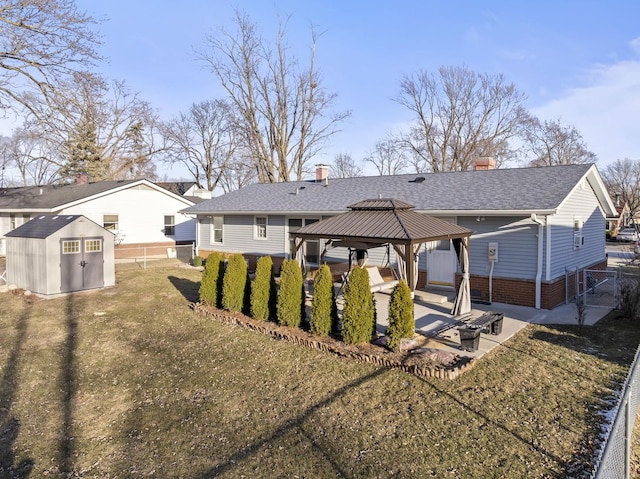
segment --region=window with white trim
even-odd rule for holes
[[[118,215],[103,215],[103,226],[106,230],[113,231],[117,231],[119,228],[119,219]]]
[[[85,238],[84,243],[85,252],[98,252],[102,251],[102,241],[99,239],[86,239]]]
[[[579,248],[584,245],[583,228],[583,222],[581,217],[574,217],[574,222],[573,233],[574,245],[573,243],[574,248]]]
[[[66,241],[62,241],[62,253],[65,254],[75,254],[80,252],[80,241],[78,240],[64,240]]]
[[[254,219],[254,239],[267,239],[267,217],[260,217],[256,216]]]
[[[164,218],[164,234],[167,236],[171,236],[175,235],[175,217],[170,215],[165,215]]]
[[[16,227],[16,218],[15,214],[10,214],[10,224],[9,228],[10,230],[14,230]]]
[[[211,216],[210,231],[210,243],[212,244],[219,243],[223,243],[223,216]]]

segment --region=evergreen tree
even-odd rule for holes
[[[253,318],[261,320],[275,318],[275,302],[276,296],[275,281],[273,269],[273,262],[270,256],[262,256],[257,260],[255,276],[251,286],[250,311]]]
[[[304,297],[303,277],[299,263],[294,259],[288,259],[283,261],[280,277],[280,285],[277,302],[277,319],[279,324],[292,327],[299,327],[303,319]]]
[[[222,290],[224,267],[223,269],[222,256],[217,252],[213,252],[207,257],[202,275],[201,285],[199,291],[200,302],[206,304],[217,307],[221,306],[221,294]]]
[[[373,296],[370,289],[369,276],[366,268],[358,267],[350,272],[344,295],[344,304],[342,322],[342,333],[343,341],[348,344],[355,344],[369,342],[375,337],[376,315],[375,306]]]
[[[396,349],[399,345],[402,338],[412,338],[415,330],[414,307],[410,289],[404,280],[401,280],[394,288],[391,294],[389,306],[389,312],[388,325],[386,333],[389,338],[389,348]]]
[[[311,316],[310,320],[311,332],[318,335],[325,336],[336,330],[338,319],[332,275],[328,265],[324,264],[320,266],[316,275],[313,286],[313,298],[311,308]]]
[[[241,254],[234,254],[229,258],[226,270],[223,279],[223,284],[222,305],[224,309],[233,312],[242,312],[245,308],[247,280],[248,275],[246,262],[244,258]]]

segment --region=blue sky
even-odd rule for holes
[[[375,142],[411,119],[409,112],[390,100],[397,95],[401,76],[423,69],[434,71],[441,65],[465,65],[475,71],[503,75],[528,97],[526,106],[542,119],[558,119],[579,129],[588,147],[598,155],[600,168],[619,158],[640,159],[640,4],[635,0],[610,1],[470,1],[401,0],[387,1],[312,0],[240,1],[234,3],[206,0],[111,0],[107,1],[77,0],[78,8],[105,22],[100,25],[104,44],[100,52],[110,60],[99,68],[107,78],[123,80],[156,108],[165,120],[199,101],[223,97],[214,77],[193,53],[204,46],[205,36],[224,24],[231,29],[234,8],[242,9],[256,22],[267,39],[273,39],[279,16],[290,16],[287,39],[303,61],[308,57],[311,24],[322,33],[315,54],[325,87],[338,94],[337,110],[352,110],[352,115],[317,162],[330,161],[337,152],[346,152],[359,161],[374,147]],[[180,174],[176,171],[167,171],[170,177]]]

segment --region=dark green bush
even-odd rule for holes
[[[376,317],[373,296],[370,289],[369,276],[366,268],[358,267],[350,272],[344,295],[344,304],[342,322],[342,333],[343,341],[348,344],[357,344],[371,341],[375,336]]]
[[[242,312],[245,308],[247,281],[248,274],[246,261],[241,254],[234,254],[229,258],[223,279],[222,302],[222,307],[227,310],[233,312]]]
[[[218,252],[212,252],[207,258],[203,272],[199,291],[200,303],[218,307],[221,305],[221,297],[224,271],[222,257]]]
[[[193,265],[194,267],[198,267],[202,266],[202,257],[201,257],[198,255],[196,255],[193,259]]]
[[[620,282],[620,287],[618,301],[618,309],[623,317],[630,320],[636,320],[640,315],[640,280],[633,278],[627,278]]]
[[[338,319],[332,275],[328,265],[324,264],[320,266],[313,284],[313,297],[311,307],[310,327],[312,333],[322,336],[328,335],[336,330]]]
[[[396,349],[399,345],[402,338],[412,338],[415,330],[414,307],[410,289],[405,281],[401,280],[394,288],[391,294],[389,305],[388,327],[385,334],[389,337],[389,348]]]
[[[276,293],[272,259],[268,256],[263,256],[258,259],[256,266],[255,277],[251,285],[250,310],[252,318],[260,320],[275,318],[275,307]]]
[[[299,263],[294,259],[287,259],[283,261],[280,276],[280,284],[277,301],[277,320],[279,324],[292,327],[299,327],[303,319],[304,297],[303,278],[301,269]]]

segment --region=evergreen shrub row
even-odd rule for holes
[[[300,327],[306,318],[304,281],[299,263],[295,260],[284,260],[280,272],[279,289],[276,285],[272,258],[266,255],[257,260],[254,280],[250,281],[246,261],[240,253],[229,257],[226,266],[220,253],[212,253],[206,260],[200,288],[200,299],[202,303],[222,308],[232,312],[242,312],[258,320],[276,320],[281,326]],[[376,337],[376,313],[374,297],[370,289],[369,276],[366,268],[358,267],[351,270],[344,293],[344,303],[341,328],[338,315],[331,271],[325,263],[319,269],[314,280],[309,325],[310,332],[319,336],[340,335],[346,344],[357,344],[371,342]],[[389,324],[386,333],[389,338],[388,346],[393,349],[398,349],[401,339],[413,337],[415,325],[411,292],[405,281],[400,281],[391,294],[389,306]]]

